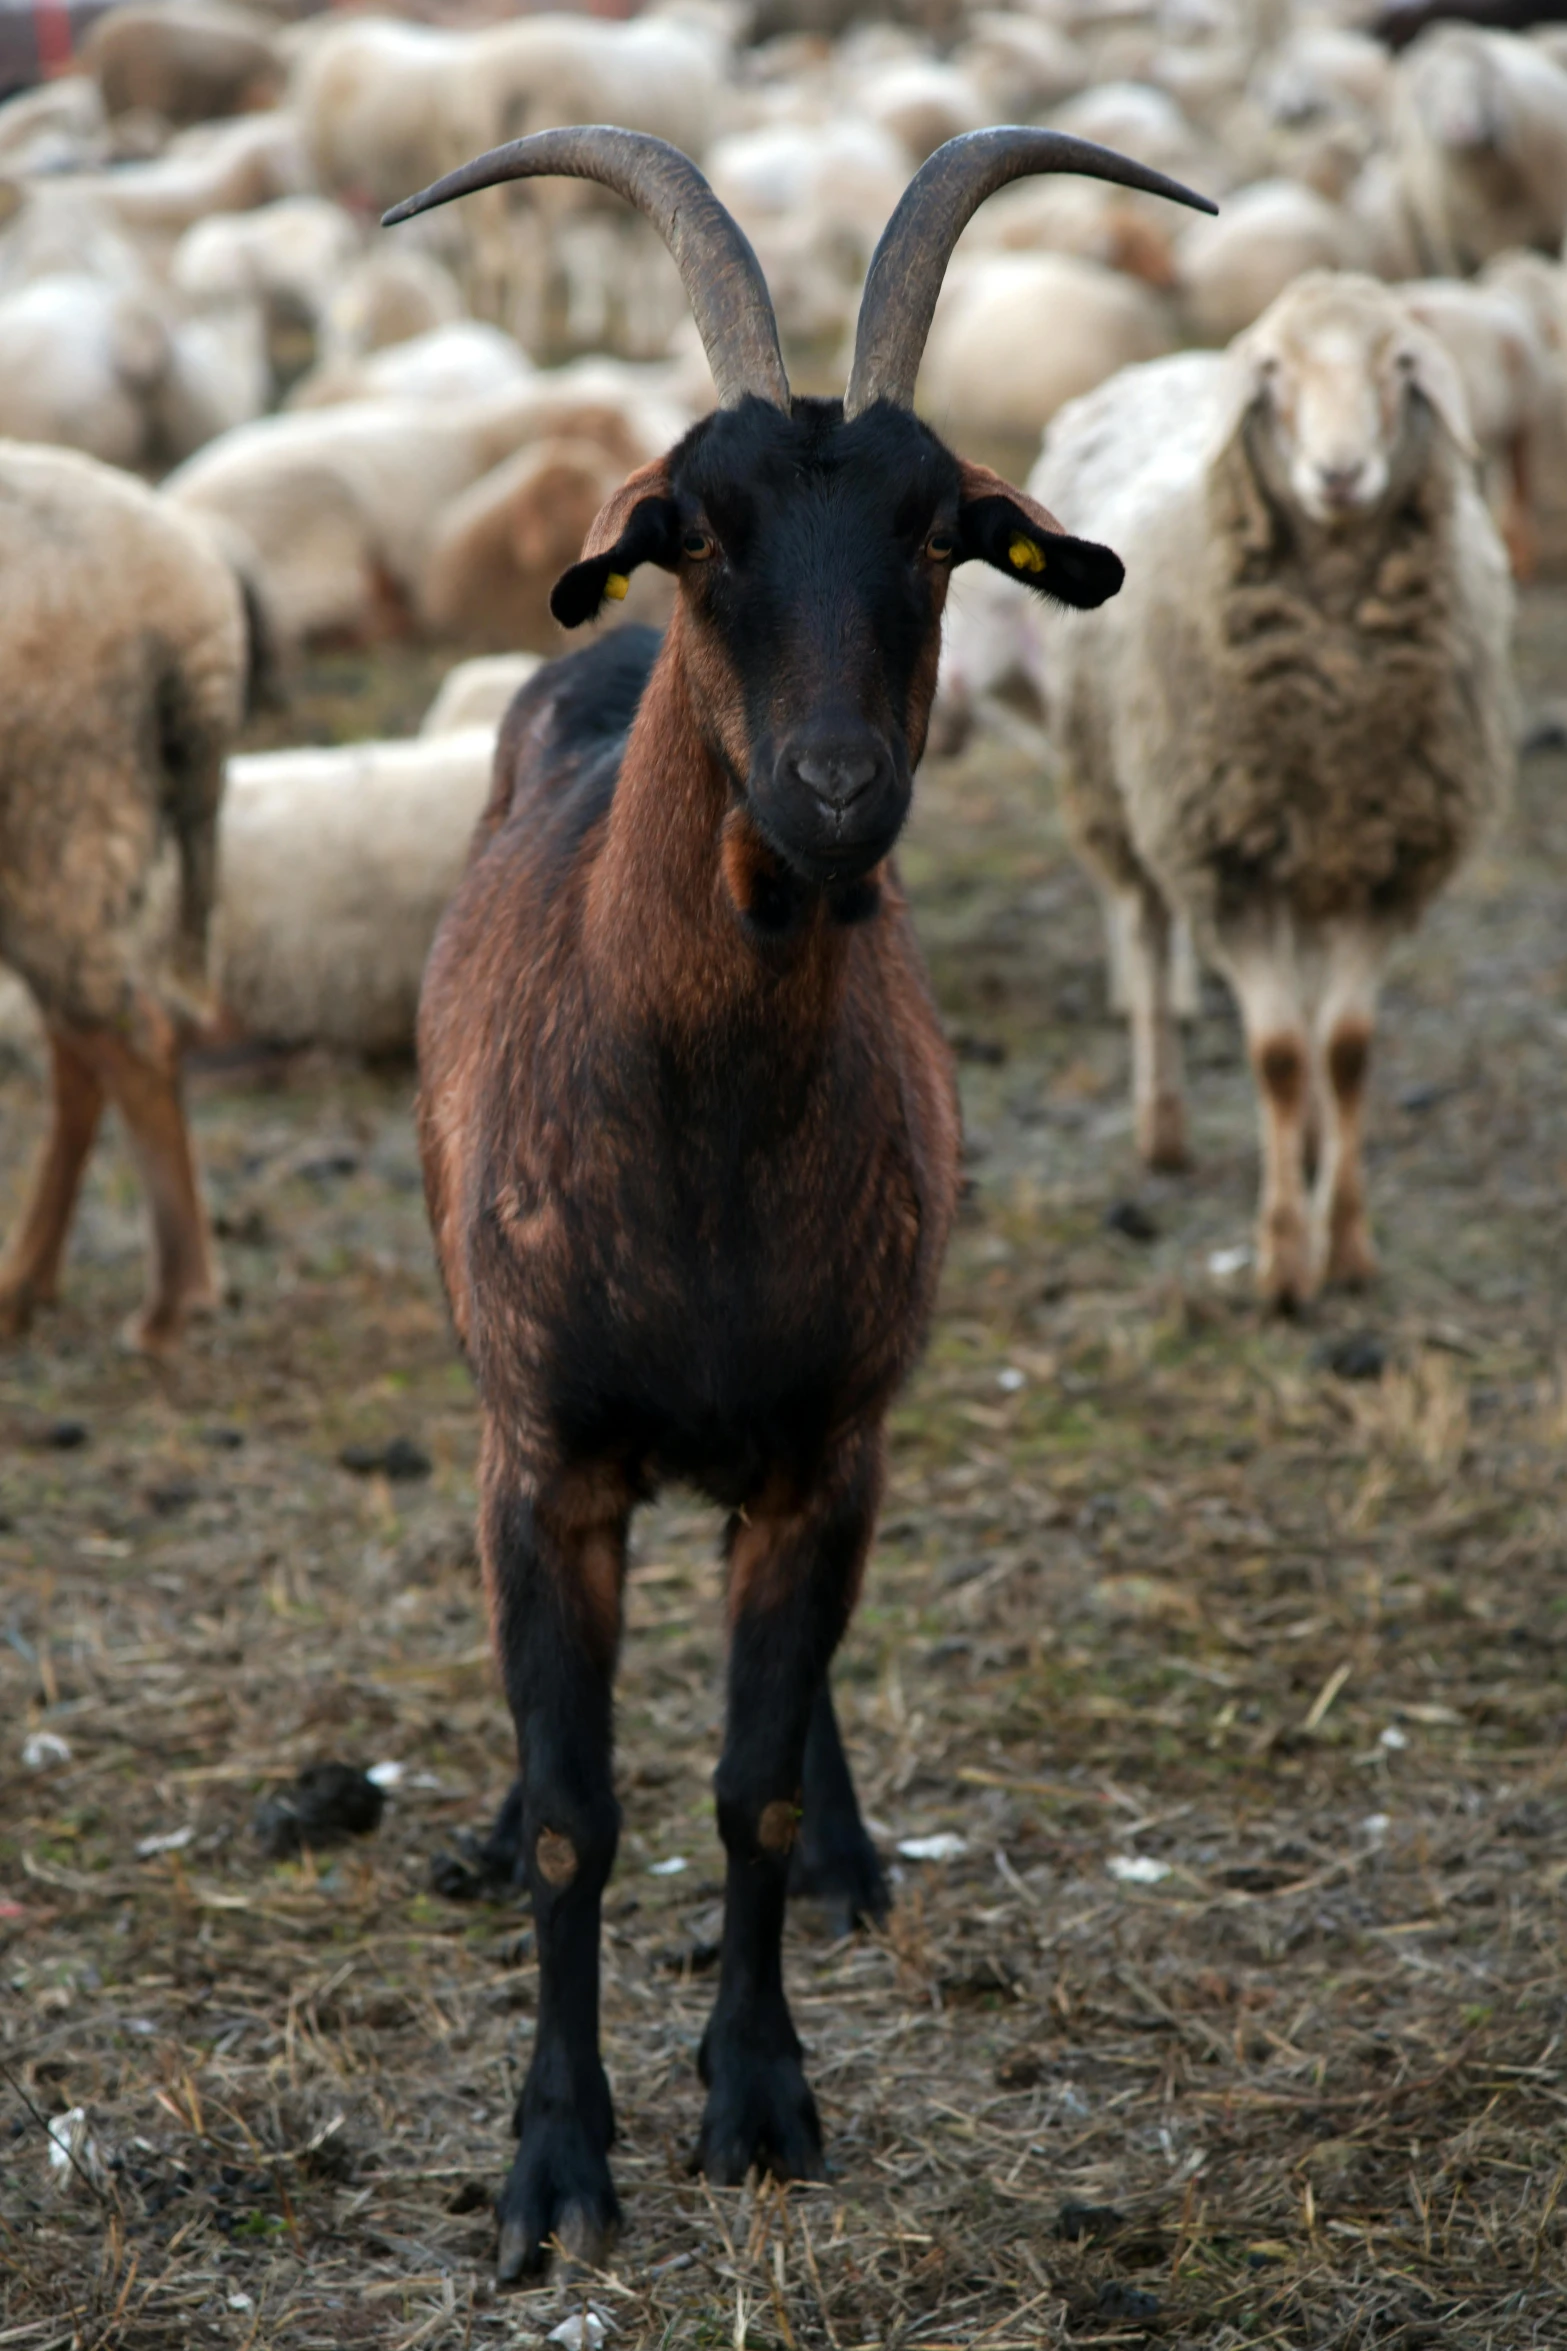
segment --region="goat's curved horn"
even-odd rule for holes
[[[756,256],[742,231],[689,158],[668,143],[645,134],[599,125],[548,130],[496,147],[386,211],[382,221],[387,227],[477,190],[508,181],[554,175],[589,179],[608,187],[639,209],[659,232],[676,262],[701,336],[722,407],[732,407],[752,393],[787,411],[790,397],[772,305]]]
[[[854,417],[878,400],[909,408],[941,285],[956,241],[979,205],[1006,184],[1022,176],[1069,171],[1152,193],[1212,214],[1218,206],[1171,178],[1095,143],[1063,133],[1025,127],[1003,126],[967,133],[945,143],[931,155],[905,190],[875,250],[860,307],[844,415]]]

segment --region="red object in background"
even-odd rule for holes
[[[112,0],[0,0],[0,97],[9,96],[71,69],[81,39],[90,24],[112,4]]]

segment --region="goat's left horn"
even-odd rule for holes
[[[945,143],[931,155],[905,190],[875,250],[862,299],[844,411],[851,418],[881,399],[903,408],[912,406],[914,388],[940,289],[955,244],[979,205],[1006,184],[1027,175],[1072,172],[1159,195],[1204,212],[1216,213],[1217,205],[1172,178],[1095,143],[1060,132],[1003,125],[964,134]]]
[[[714,378],[720,406],[732,407],[751,394],[787,411],[791,399],[771,301],[758,261],[745,235],[694,164],[676,148],[650,135],[599,125],[551,129],[499,146],[453,171],[384,214],[383,225],[390,226],[459,197],[504,182],[554,174],[592,180],[611,188],[643,213],[662,236],[680,272]]]

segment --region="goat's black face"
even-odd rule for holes
[[[934,691],[945,590],[954,563],[975,555],[1068,603],[1097,604],[1120,585],[1121,566],[1109,552],[1069,538],[997,478],[963,465],[911,413],[882,404],[846,423],[839,402],[797,399],[789,415],[757,399],[710,417],[606,510],[588,545],[600,547],[558,582],[553,607],[566,625],[589,616],[639,561],[655,561],[680,574],[686,663],[706,726],[761,837],[802,882],[823,888],[860,879],[889,853],[905,819]]]

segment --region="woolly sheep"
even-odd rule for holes
[[[218,824],[218,881],[210,928],[210,1012],[201,1032],[208,1042],[313,1046],[384,1056],[411,1051],[421,973],[434,930],[459,874],[488,789],[499,718],[538,657],[509,657],[459,666],[447,681],[445,719],[435,724],[442,696],[428,715],[420,739],[237,755],[230,759]],[[0,1038],[13,1053],[31,1056],[38,1031],[30,999],[13,993],[0,972]]]
[[[360,228],[343,208],[315,195],[288,196],[246,212],[216,214],[199,220],[183,234],[170,260],[169,277],[176,289],[195,305],[211,305],[245,297],[261,300],[275,322],[316,328],[326,315],[335,291],[359,254]]]
[[[921,380],[921,406],[941,430],[950,434],[1033,439],[1062,405],[1128,365],[1169,352],[1175,339],[1167,309],[1152,288],[1068,253],[983,253],[953,266],[943,290],[929,338]]]
[[[556,580],[576,559],[598,512],[629,471],[624,458],[592,439],[552,437],[525,447],[450,502],[437,527],[419,589],[419,613],[429,633],[477,646],[563,650],[562,633],[550,613],[549,597]],[[635,578],[616,616],[622,620],[666,620],[670,602],[669,584],[662,575],[650,571]]]
[[[188,1314],[215,1302],[214,1270],[178,1088],[181,1034],[202,1008],[223,756],[241,719],[247,664],[245,620],[236,583],[202,530],[131,478],[71,452],[0,445],[0,635],[10,664],[0,716],[0,956],[26,983],[47,1025],[53,1080],[52,1129],[0,1267],[0,1332],[23,1331],[35,1307],[53,1298],[77,1188],[106,1098],[123,1117],[149,1199],[152,1234],[147,1302],[126,1330],[131,1344],[156,1353],[171,1346]],[[172,945],[166,957],[144,936],[147,894],[162,849],[172,841],[180,870]]]
[[[524,444],[563,430],[595,432],[593,419],[608,409],[617,446],[646,454],[646,437],[674,423],[677,438],[691,418],[631,369],[602,361],[542,374],[480,399],[451,402],[398,398],[361,400],[259,419],[200,452],[165,483],[164,495],[207,518],[255,592],[282,646],[327,637],[372,638],[409,627],[440,520],[452,501]]]
[[[1503,800],[1510,780],[1509,588],[1504,553],[1476,487],[1462,392],[1446,354],[1389,290],[1368,278],[1307,274],[1226,355],[1186,354],[1127,372],[1059,417],[1029,485],[1066,523],[1089,516],[1127,560],[1123,595],[1091,617],[1041,622],[1067,818],[1089,867],[1127,908],[1137,1135],[1152,1163],[1177,1164],[1186,1149],[1179,1055],[1168,976],[1171,918],[1182,913],[1239,999],[1260,1099],[1264,1166],[1257,1266],[1262,1295],[1284,1306],[1374,1269],[1360,1157],[1364,1086],[1378,976],[1389,947],[1445,885]],[[1308,1129],[1320,1132],[1317,1183],[1308,1204],[1303,1175]]]
[[[1561,386],[1527,305],[1500,285],[1437,279],[1404,284],[1397,290],[1407,310],[1445,346],[1463,388],[1466,412],[1515,576],[1527,580],[1537,567],[1531,504],[1536,468],[1536,443],[1553,405],[1559,405]]]
[[[263,18],[227,0],[131,0],[108,11],[92,25],[81,47],[81,60],[96,81],[111,117],[137,110],[183,126],[273,105],[282,90],[283,70],[272,26]]]
[[[57,443],[119,466],[155,470],[186,457],[214,435],[260,412],[269,386],[258,314],[243,305],[199,320],[178,320],[161,301],[133,284],[121,290],[95,276],[78,273],[42,277],[0,296],[0,434],[13,440]]]
[[[497,728],[515,695],[541,665],[542,655],[512,652],[503,654],[476,656],[456,664],[448,673],[420,724],[421,737],[448,734],[478,724]]]
[[[340,280],[321,323],[317,354],[323,362],[351,359],[418,337],[463,319],[463,296],[450,270],[435,255],[410,246],[385,245],[363,253]]]
[[[466,861],[470,838],[489,790],[497,728],[483,723],[421,739],[247,754],[230,759],[220,832],[220,885],[213,923],[213,977],[223,1032],[255,1040],[381,1054],[410,1050],[423,966],[435,928]]]
[[[1393,148],[1425,268],[1439,273],[1472,273],[1489,257],[1511,246],[1532,246],[1553,252],[1560,246],[1567,215],[1567,71],[1528,41],[1463,25],[1438,25],[1422,36],[1399,61],[1392,110]]]
[[[1296,277],[1312,268],[1348,268],[1363,260],[1361,241],[1354,221],[1340,208],[1310,188],[1290,179],[1261,180],[1229,197],[1217,219],[1195,221],[1181,233],[1176,249],[1176,277],[1188,323],[1199,341],[1225,344],[1251,324]]]
[[[411,399],[423,402],[481,398],[519,383],[535,372],[514,339],[498,327],[467,318],[356,357],[327,358],[291,388],[286,405],[291,409],[306,409],[365,399]]]

